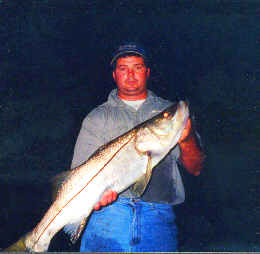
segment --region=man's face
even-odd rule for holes
[[[117,85],[118,89],[118,95],[121,99],[132,100],[145,99],[147,94],[147,89],[146,85],[150,74],[150,69],[145,66],[143,58],[138,56],[127,56],[118,59],[117,61],[116,68],[113,72],[113,77]]]

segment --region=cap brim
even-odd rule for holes
[[[121,56],[125,55],[129,53],[133,53],[139,55],[144,58],[145,58],[145,55],[140,53],[141,52],[133,51],[135,50],[130,50],[128,51],[120,52],[114,56],[110,63],[110,65],[113,65],[114,61],[115,61]]]

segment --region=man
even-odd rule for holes
[[[82,238],[80,251],[89,251],[93,252],[104,251],[132,252],[137,251],[177,251],[177,231],[174,212],[172,206],[183,202],[185,197],[183,185],[177,164],[177,160],[181,161],[184,167],[192,174],[199,175],[201,169],[204,156],[196,142],[195,136],[191,128],[191,123],[189,119],[187,125],[178,144],[157,167],[154,171],[150,182],[142,197],[137,197],[132,193],[130,188],[119,195],[112,190],[107,190],[99,202],[90,218]],[[110,65],[114,68],[112,73],[117,89],[112,90],[107,101],[90,112],[83,122],[75,147],[72,163],[72,169],[84,162],[97,148],[160,112],[172,103],[157,96],[146,87],[150,74],[147,55],[144,49],[134,43],[127,43],[122,45],[115,51]]]

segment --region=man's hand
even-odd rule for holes
[[[178,143],[181,143],[183,141],[190,135],[191,131],[191,122],[190,117],[187,121],[186,125],[182,133],[182,135],[179,140]]]
[[[99,210],[101,206],[105,206],[111,203],[117,199],[118,195],[118,193],[112,190],[108,190],[106,191],[105,191],[100,201],[94,206],[94,210]]]
[[[188,119],[185,127],[181,136],[181,137],[178,142],[180,147],[181,153],[180,158],[179,158],[183,165],[187,170],[187,171],[196,176],[199,175],[203,167],[203,163],[205,158],[205,156],[201,149],[198,145],[196,140],[196,136],[194,134],[192,130],[191,124],[191,120],[189,119]]]

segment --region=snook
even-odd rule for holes
[[[70,228],[73,241],[78,239],[88,217],[91,213],[95,204],[99,201],[105,190],[110,189],[114,190],[119,193],[131,186],[133,192],[140,196],[144,191],[150,179],[153,169],[169,152],[177,143],[182,133],[189,115],[188,107],[186,102],[181,101],[171,106],[162,112],[101,147],[84,163],[78,167],[70,171],[68,176],[59,189],[55,200],[42,219],[33,230],[7,249],[5,251],[18,251],[27,250],[35,252],[40,252],[47,251],[51,240],[56,233],[65,226]]]

